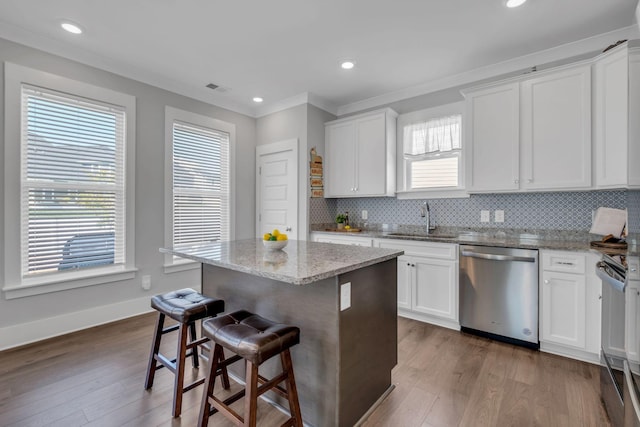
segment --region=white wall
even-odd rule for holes
[[[0,62],[7,61],[136,96],[137,101],[135,238],[136,244],[135,255],[138,271],[135,279],[131,280],[15,299],[6,300],[4,294],[0,299],[0,349],[139,313],[149,308],[150,295],[184,287],[198,287],[200,283],[199,270],[167,274],[163,270],[163,257],[158,249],[163,246],[164,213],[164,110],[166,105],[219,119],[236,125],[236,238],[250,238],[254,237],[255,187],[254,165],[255,161],[256,119],[252,118],[135,81],[8,41],[0,39]],[[4,84],[0,84],[0,134],[4,139]],[[0,225],[4,223],[4,176],[0,172]],[[140,285],[141,275],[151,275],[152,289],[144,292]],[[0,270],[4,270],[3,245],[0,245]],[[0,150],[0,165],[4,165],[4,150]],[[4,241],[4,230],[0,226],[0,241]],[[4,82],[4,67],[1,68],[0,81]]]

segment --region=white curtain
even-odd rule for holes
[[[448,152],[461,149],[461,115],[453,115],[430,120],[425,122],[408,125],[404,127],[404,154],[409,157],[420,156],[427,154],[439,152]]]

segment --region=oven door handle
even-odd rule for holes
[[[605,283],[606,283],[614,289],[620,292],[625,292],[626,288],[626,283],[618,279],[619,278],[612,277],[611,273],[616,274],[612,272],[610,273],[610,268],[607,268],[606,264],[602,262],[598,262],[596,265],[596,275]]]

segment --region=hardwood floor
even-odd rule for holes
[[[399,362],[393,373],[394,390],[363,424],[367,426],[608,426],[609,422],[599,398],[599,372],[596,366],[481,338],[406,319],[399,318]],[[0,426],[192,426],[196,424],[202,389],[202,385],[184,396],[182,417],[175,419],[171,418],[172,375],[165,369],[158,371],[152,392],[144,391],[144,379],[155,316],[151,313],[0,353]],[[287,417],[262,400],[259,404],[259,426],[279,426]],[[174,334],[166,335],[161,347],[169,354],[175,346]],[[232,426],[229,422],[215,415],[209,423],[213,426]],[[231,394],[240,387],[233,383]],[[236,402],[237,408],[241,411],[241,402]]]

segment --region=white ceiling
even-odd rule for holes
[[[604,33],[636,25],[637,0],[530,0],[521,8],[507,9],[503,0],[227,0],[1,0],[0,5],[0,36],[251,115],[259,115],[266,108],[306,94],[334,111],[374,97],[396,92]],[[75,21],[86,30],[80,37],[61,31],[59,24],[64,19]],[[348,72],[339,68],[340,61],[346,58],[356,60],[356,68]],[[223,93],[204,88],[210,81],[228,90]],[[251,100],[254,95],[266,100],[259,109]]]

